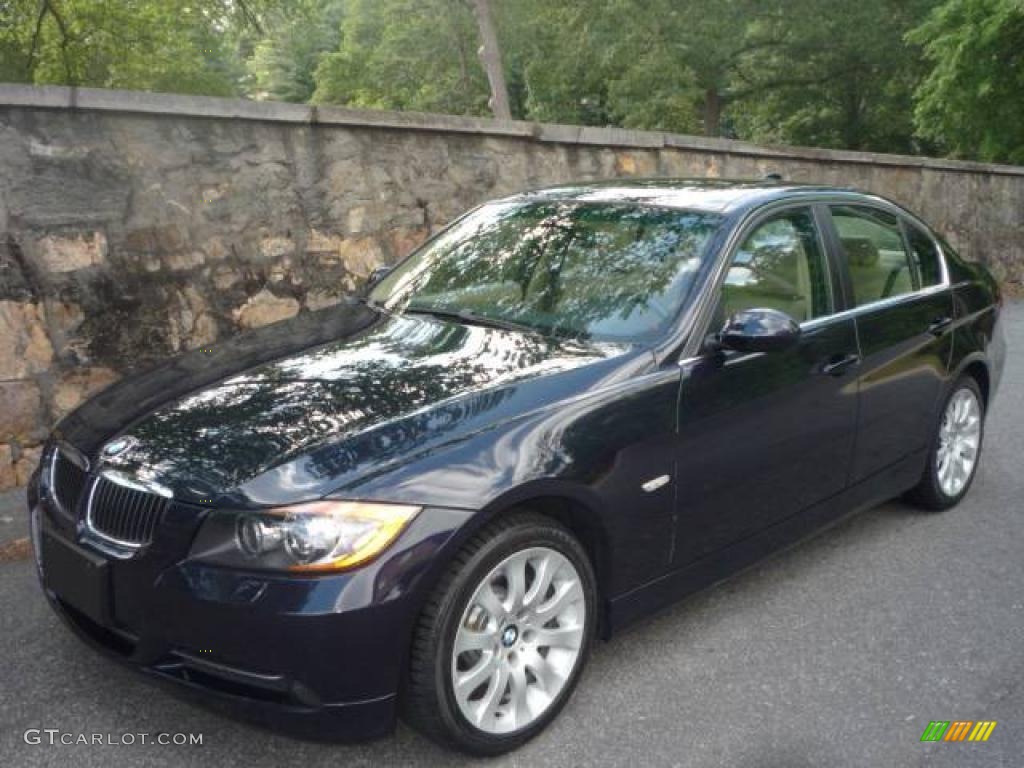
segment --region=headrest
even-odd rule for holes
[[[847,256],[850,266],[861,267],[869,267],[878,263],[879,259],[879,251],[872,241],[866,238],[841,238],[842,244]]]

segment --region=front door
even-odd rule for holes
[[[801,339],[795,347],[781,352],[747,354],[730,351],[710,351],[683,364],[678,421],[678,473],[675,566],[683,566],[784,519],[845,488],[853,449],[857,407],[856,372],[859,360],[854,318],[833,315],[836,309],[834,272],[810,206],[784,209],[752,223],[730,260],[712,327],[717,328],[736,310],[767,307],[785,312],[802,325]]]

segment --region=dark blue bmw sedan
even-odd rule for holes
[[[998,286],[982,266],[964,261],[920,219],[884,199],[847,190],[780,183],[653,180],[574,185],[518,195],[474,208],[374,282],[363,299],[237,337],[208,352],[194,352],[110,387],[64,419],[54,432],[29,491],[36,555],[45,595],[81,638],[171,687],[303,734],[348,739],[385,734],[399,714],[432,738],[474,753],[497,754],[524,743],[555,718],[576,685],[593,642],[852,511],[901,495],[928,510],[951,508],[968,492],[980,459],[986,411],[998,387],[1004,354]]]

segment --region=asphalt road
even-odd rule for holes
[[[960,507],[942,514],[924,514],[896,502],[862,513],[643,624],[597,649],[574,699],[550,729],[517,753],[488,763],[494,766],[745,766],[763,768],[800,768],[804,766],[1019,766],[1024,764],[1024,457],[1024,304],[1009,307],[1010,357],[1001,391],[989,418],[984,457],[972,491]],[[161,766],[169,765],[246,766],[470,765],[474,762],[441,750],[402,726],[394,737],[353,748],[298,741],[243,725],[170,697],[84,647],[65,630],[43,602],[29,561],[0,562],[0,765]],[[23,734],[29,728],[54,728],[70,733],[202,732],[203,746],[57,746],[25,744]],[[988,743],[921,743],[919,739],[929,720],[998,720]]]

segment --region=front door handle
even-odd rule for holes
[[[953,318],[946,316],[942,316],[934,319],[927,329],[929,333],[937,337],[943,335],[948,328],[953,324]]]
[[[853,353],[843,355],[836,355],[829,359],[821,368],[821,372],[826,375],[837,377],[843,375],[847,369],[859,363],[861,359],[860,355]]]

